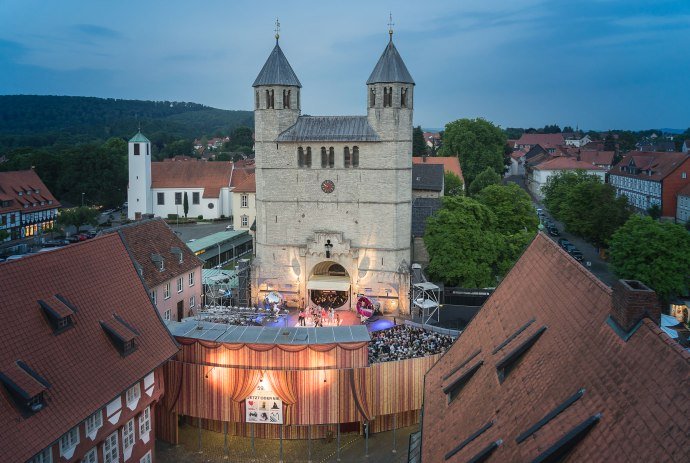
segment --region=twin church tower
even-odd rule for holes
[[[272,290],[280,291],[287,299],[298,304],[319,303],[325,300],[342,302],[342,308],[353,308],[359,295],[376,298],[385,311],[409,312],[409,270],[411,251],[412,177],[412,123],[414,100],[414,82],[395,46],[390,32],[389,42],[366,83],[366,116],[301,116],[301,84],[277,42],[253,84],[255,112],[256,193],[256,255],[253,265],[253,296],[259,299]]]

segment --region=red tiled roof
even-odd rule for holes
[[[255,172],[254,168],[235,168],[233,172],[231,184],[233,188],[233,192],[256,192],[256,185]]]
[[[521,150],[514,150],[510,155],[512,158],[517,160],[518,159],[523,157],[527,154],[525,151]]]
[[[428,156],[424,162],[424,157],[413,157],[413,164],[421,164],[425,162],[428,164],[439,164],[444,166],[444,172],[451,172],[458,176],[464,183],[464,179],[458,157],[452,156],[446,157],[438,156]]]
[[[156,218],[135,222],[115,229],[121,236],[132,257],[143,268],[143,278],[148,288],[152,289],[161,284],[177,277],[183,276],[197,268],[202,266],[203,262],[196,256],[162,219]],[[164,270],[160,271],[152,259],[152,255],[158,255],[162,257],[164,262]],[[182,263],[179,262],[179,254],[171,252],[173,247],[179,249],[183,255]]]
[[[60,436],[127,389],[177,352],[177,345],[163,324],[118,235],[109,234],[46,253],[41,253],[18,260],[0,264],[0,299],[2,306],[0,313],[0,371],[9,371],[19,359],[49,383],[44,392],[47,406],[28,417],[23,417],[0,385],[0,453],[3,461],[24,461],[57,440]],[[55,335],[37,300],[47,300],[59,293],[76,308],[73,326]],[[135,350],[125,357],[115,348],[100,324],[101,320],[114,320],[113,314],[120,314],[138,333]]]
[[[218,198],[222,187],[229,187],[233,163],[229,162],[179,161],[170,161],[166,162],[152,162],[152,188],[204,188],[203,198]]]
[[[597,165],[612,165],[615,152],[613,151],[582,150],[580,150],[579,155],[581,161]]]
[[[533,167],[534,169],[541,170],[590,170],[603,171],[604,169],[586,162],[576,160],[576,159],[560,156],[562,157],[556,157],[545,161]]]
[[[568,462],[652,461],[656,462],[687,461],[690,451],[688,405],[690,401],[690,355],[646,317],[626,342],[606,323],[612,304],[612,291],[541,232],[450,349],[425,376],[422,461],[437,462],[466,462],[492,442],[502,440],[487,462],[517,462],[532,461],[589,417],[601,414],[598,421],[568,455]],[[583,388],[581,397],[520,443],[515,439]],[[535,341],[500,383],[497,367],[502,367],[510,356],[529,341]],[[443,388],[462,378],[467,380],[456,399],[449,403]],[[444,456],[492,420],[492,425],[447,460]]]
[[[21,211],[28,213],[61,207],[60,204],[41,180],[34,170],[17,171],[0,172],[0,200],[12,202],[8,207],[0,207],[0,213],[15,211]],[[38,193],[34,192],[38,189]]]
[[[688,161],[690,158],[687,153],[677,152],[630,152],[617,164],[611,169],[610,174],[629,177],[638,177],[654,181],[661,181],[669,175],[682,164]],[[622,166],[628,166],[632,159],[636,167],[642,171],[638,174],[622,171]],[[651,170],[652,174],[650,175],[645,172]]]
[[[541,146],[546,148],[547,145],[554,147],[558,145],[563,145],[565,142],[563,135],[559,133],[555,134],[530,134],[524,133],[516,143],[518,145],[533,145],[540,144]]]

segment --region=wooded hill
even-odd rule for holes
[[[232,111],[218,109],[194,103],[184,102],[129,100],[88,97],[22,95],[0,96],[0,155],[5,151],[21,147],[47,147],[57,145],[73,145],[83,143],[100,143],[112,137],[129,138],[134,135],[140,125],[142,130],[152,141],[157,138],[176,139],[192,139],[203,136],[229,135],[233,129],[242,126],[253,128],[253,113],[249,111]]]

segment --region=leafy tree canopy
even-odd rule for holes
[[[639,280],[656,291],[663,300],[668,301],[671,296],[684,293],[690,284],[690,234],[682,226],[670,223],[660,223],[649,217],[634,215],[611,237],[610,262],[618,278]]]
[[[63,227],[74,226],[78,231],[81,226],[88,224],[93,225],[97,225],[98,210],[94,208],[86,206],[82,206],[74,208],[61,210],[58,216],[58,224]]]
[[[487,167],[485,170],[478,174],[472,182],[469,187],[469,194],[473,196],[477,194],[486,187],[490,185],[495,185],[501,183],[501,177],[492,167]]]
[[[446,171],[444,174],[444,196],[459,196],[464,194],[463,183],[459,176],[452,172]]]
[[[413,156],[423,156],[427,154],[427,147],[421,126],[413,127],[412,148]]]
[[[524,230],[534,232],[537,228],[539,221],[534,209],[531,199],[527,193],[515,183],[510,183],[506,185],[490,185],[483,189],[477,194],[476,199],[481,203],[489,207],[500,220],[497,225],[497,229],[502,233],[507,234],[514,234]]]
[[[502,175],[505,170],[504,159],[503,155],[506,143],[506,137],[502,130],[492,123],[481,118],[475,119],[459,119],[446,125],[443,137],[443,145],[439,154],[443,156],[458,156],[466,182],[471,185],[477,175],[487,168],[493,169],[497,174]]]

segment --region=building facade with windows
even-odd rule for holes
[[[301,114],[301,84],[277,42],[253,84],[255,107],[256,197],[256,254],[252,271],[254,298],[260,298],[271,290],[280,290],[291,303],[306,304],[318,293],[335,292],[347,298],[343,308],[352,307],[359,293],[378,297],[384,311],[408,311],[409,268],[411,256],[412,176],[412,127],[414,82],[393,42],[391,37],[367,81],[362,95],[366,105],[366,116],[307,116]]]
[[[60,204],[41,180],[34,169],[21,171],[0,172],[0,230],[5,230],[9,235],[6,240],[20,239],[37,236],[54,227]]]
[[[150,142],[143,134],[137,133],[128,143],[129,174],[128,199],[128,218],[133,221],[149,214],[165,218],[173,216],[185,217],[184,206],[186,201],[188,208],[187,217],[194,218],[201,217],[205,219],[232,219],[234,198],[232,180],[236,171],[240,171],[239,175],[244,179],[247,173],[253,175],[253,169],[248,167],[248,161],[228,162],[210,162],[182,156],[152,163]]]
[[[690,184],[679,191],[677,196],[677,200],[676,223],[687,223],[690,219]]]
[[[550,177],[565,172],[570,172],[583,171],[590,175],[597,176],[604,184],[606,171],[602,168],[592,164],[572,158],[566,157],[551,158],[533,166],[527,179],[528,187],[534,196],[540,199],[543,198],[542,187],[545,186]]]
[[[130,252],[133,263],[149,292],[150,298],[164,320],[180,320],[193,314],[203,303],[202,297],[201,270],[203,263],[185,244],[161,218],[137,221],[111,230],[120,236]]]
[[[155,442],[154,414],[164,390],[162,365],[177,352],[178,347],[159,317],[120,237],[114,233],[46,253],[36,254],[20,260],[0,264],[0,284],[2,288],[3,322],[0,326],[4,343],[0,353],[0,453],[3,461],[39,463],[70,461],[115,463],[126,461],[139,463],[152,461]]]
[[[655,205],[659,206],[663,217],[675,217],[677,212],[678,192],[690,183],[690,156],[680,152],[630,152],[615,166],[609,171],[609,183],[615,187],[617,195],[627,195],[630,204],[643,213]]]
[[[248,230],[256,218],[256,181],[253,161],[239,161],[233,172],[231,184],[232,198],[233,223],[235,230]]]

